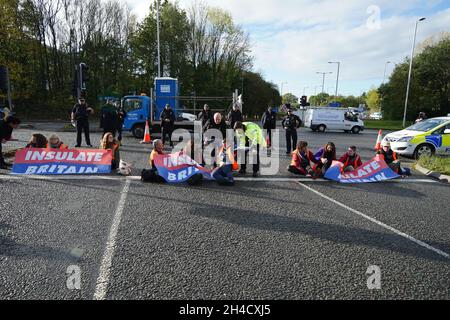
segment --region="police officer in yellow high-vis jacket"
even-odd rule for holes
[[[256,160],[253,164],[253,177],[257,177],[259,175],[260,167],[260,146],[266,147],[266,142],[264,138],[263,132],[259,125],[251,122],[236,122],[234,128],[236,132],[238,149],[246,148],[245,157],[241,165],[240,174],[246,174],[247,160],[249,151],[256,152]]]

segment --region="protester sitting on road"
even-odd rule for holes
[[[7,141],[11,140],[12,133],[15,128],[16,130],[21,122],[19,119],[12,116],[7,116],[2,120],[0,120],[0,169],[7,169],[8,165],[5,161],[2,152],[2,144],[6,143]]]
[[[199,152],[200,156],[200,159],[196,159],[195,149],[193,140],[189,140],[186,144],[181,153],[188,156],[193,160],[199,164],[200,162],[201,164],[201,153],[203,152]],[[186,182],[190,185],[198,185],[202,184],[203,180],[203,176],[201,173],[197,173],[190,177]]]
[[[343,168],[342,169],[343,172],[351,172],[355,170],[362,165],[361,157],[356,153],[356,146],[350,146],[348,150],[339,160],[340,162],[344,164]]]
[[[212,171],[212,175],[219,185],[230,186],[234,186],[234,180],[232,172],[233,170],[233,165],[235,162],[234,154],[232,146],[228,146],[226,143],[226,139],[224,139],[223,144],[218,155],[217,159],[218,167]]]
[[[43,135],[39,133],[34,133],[31,138],[29,142],[26,146],[25,148],[47,148],[48,146],[48,142],[47,138]]]
[[[64,144],[56,134],[52,134],[49,139],[49,141],[48,148],[55,149],[62,149],[60,150],[68,149],[68,146]]]
[[[114,137],[113,133],[109,132],[107,132],[103,137],[100,145],[100,149],[107,150],[112,150],[112,168],[113,170],[119,168],[120,158],[119,143]]]
[[[382,149],[378,151],[377,152],[377,153],[386,163],[393,171],[400,175],[402,174],[401,163],[398,159],[396,153],[392,150],[390,146],[390,142],[386,141],[382,143]]]
[[[144,182],[159,183],[164,183],[166,182],[164,178],[159,175],[154,161],[156,156],[159,155],[163,155],[164,153],[164,146],[162,140],[158,139],[157,139],[153,141],[153,149],[150,155],[149,162],[151,166],[150,170],[143,169],[141,176],[141,180],[146,181]]]
[[[325,175],[326,171],[331,167],[332,163],[332,162],[336,160],[336,148],[334,143],[332,142],[328,142],[327,144],[316,153],[315,158],[318,162],[316,166],[315,171],[316,175]]]
[[[296,150],[293,151],[292,155],[292,159],[291,163],[288,168],[288,171],[294,174],[307,176],[308,174],[314,177],[314,172],[311,166],[311,163],[317,163],[312,152],[308,150],[308,143],[305,141],[301,141],[297,143]]]

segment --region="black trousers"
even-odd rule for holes
[[[169,138],[169,140],[170,146],[174,147],[173,146],[172,138],[173,128],[171,127],[162,127],[162,142],[164,146],[166,141],[166,136],[170,137]]]
[[[256,148],[257,152],[257,159],[256,163],[253,164],[253,172],[256,173],[260,171],[260,145],[258,144]],[[244,163],[240,165],[240,170],[241,172],[245,172],[247,167],[248,157],[249,151],[247,151],[246,150],[245,155]],[[247,142],[246,145],[247,148],[249,146]]]
[[[286,131],[286,137],[287,153],[291,153],[297,146],[297,140],[298,138],[296,129],[289,129],[287,130]]]
[[[88,146],[91,145],[90,136],[89,125],[89,121],[87,120],[78,120],[77,123],[77,146],[81,146],[82,136],[82,132],[84,131],[86,143]]]

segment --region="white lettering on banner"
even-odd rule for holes
[[[76,161],[76,160],[73,156],[73,152],[71,152],[68,154],[67,161]]]
[[[68,154],[65,152],[57,152],[56,157],[55,155],[55,160],[60,161],[62,161],[66,159]]]
[[[103,154],[101,153],[96,153],[95,155],[94,162],[101,162],[102,160],[102,158]]]
[[[85,162],[86,162],[86,157],[85,153],[82,152],[77,156],[76,161]]]
[[[48,165],[44,165],[42,166],[38,169],[37,174],[41,174],[46,173],[49,168],[49,166]]]
[[[33,152],[33,154],[31,156],[30,160],[33,161],[41,161],[45,158],[45,154],[47,153],[43,152],[35,151],[37,152]]]
[[[27,161],[29,161],[31,157],[32,153],[32,151],[28,151],[26,154],[25,159]]]
[[[169,173],[168,176],[168,180],[171,181],[175,181],[177,180],[177,176],[175,174],[171,173]]]
[[[38,167],[36,166],[28,166],[26,171],[25,174],[35,174],[36,170],[37,172]]]
[[[378,163],[380,162],[375,161],[374,160],[371,164],[372,167],[375,171],[381,168],[380,164]]]
[[[76,174],[77,172],[76,167],[70,166],[69,169],[63,174]]]
[[[55,152],[53,151],[49,152],[48,152],[45,157],[45,160],[50,160],[54,158],[55,154]]]
[[[63,172],[67,167],[68,166],[63,165],[59,165],[58,168],[58,174],[62,174]]]
[[[98,168],[97,167],[93,168],[91,167],[87,167],[85,173],[88,174],[92,173],[96,173],[98,172]]]

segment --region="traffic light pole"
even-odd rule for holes
[[[6,68],[7,86],[7,92],[8,106],[10,111],[12,112],[13,110],[12,100],[11,93],[11,87],[9,74],[9,70],[10,69]]]

